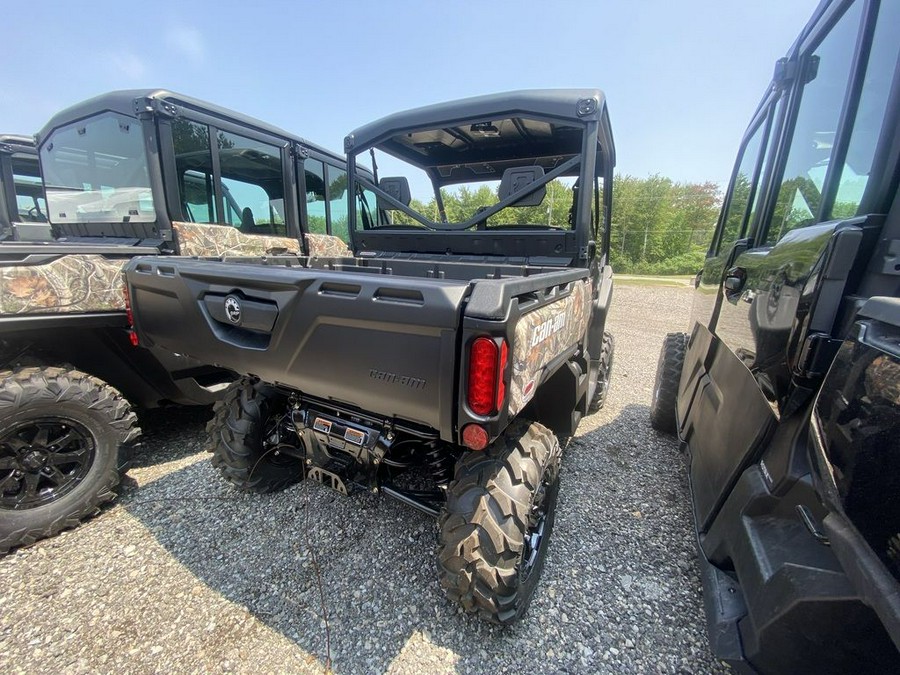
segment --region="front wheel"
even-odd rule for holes
[[[600,410],[604,405],[609,389],[611,378],[613,364],[614,348],[614,340],[612,335],[608,332],[604,332],[600,356],[596,365],[597,371],[597,379],[593,395],[588,407],[588,414],[594,413]]]
[[[665,337],[659,357],[651,404],[650,417],[651,425],[656,429],[668,434],[676,434],[676,405],[679,385],[687,346],[688,336],[684,333],[669,333]]]
[[[440,581],[449,599],[459,603],[467,611],[499,624],[512,624],[524,614],[533,595],[542,569],[554,521],[559,486],[560,448],[555,435],[541,424],[522,420],[512,423],[503,435],[484,451],[468,451],[457,464],[454,479],[447,489],[447,503],[439,521],[440,533],[438,560]]]
[[[76,370],[50,367],[27,367],[0,374],[0,553],[56,534],[64,529],[77,526],[84,519],[97,513],[101,504],[113,499],[119,482],[120,450],[137,439],[140,433],[134,413],[128,403],[116,389],[96,378]]]

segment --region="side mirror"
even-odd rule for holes
[[[378,187],[394,199],[405,205],[410,205],[411,197],[408,178],[402,177],[384,177],[379,180]],[[378,209],[383,210],[394,210],[397,208],[379,196],[377,200]]]

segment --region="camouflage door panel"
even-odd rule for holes
[[[532,397],[541,381],[544,368],[557,356],[580,341],[585,334],[590,316],[591,288],[589,281],[573,282],[571,293],[565,297],[528,313],[519,319],[515,329],[512,349],[513,367],[510,390],[509,416],[515,416]]]
[[[230,226],[179,222],[173,222],[173,229],[180,254],[186,256],[210,257],[231,256],[257,256],[287,254],[300,254],[300,246],[297,240],[286,237],[246,234]]]
[[[305,235],[309,256],[316,257],[353,257],[352,253],[345,242],[339,238],[332,235],[309,233]]]
[[[25,314],[124,311],[123,285],[121,271],[126,259],[108,259],[98,255],[71,255],[61,257],[42,265],[25,265],[0,268],[0,314]]]

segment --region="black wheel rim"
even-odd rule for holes
[[[44,417],[19,423],[0,434],[0,509],[13,510],[22,510],[39,507],[57,500],[77,487],[89,473],[97,450],[93,437],[84,426],[70,419],[55,417]]]
[[[549,513],[553,487],[549,476],[545,473],[534,499],[529,520],[529,526],[525,534],[523,551],[519,571],[520,582],[525,582],[539,566],[542,557],[545,551],[548,532]]]

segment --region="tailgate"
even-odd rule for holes
[[[200,260],[138,258],[125,269],[138,333],[141,340],[270,382],[283,384],[309,395],[354,406],[372,413],[414,421],[441,430],[450,430],[456,370],[456,339],[467,282]]]

